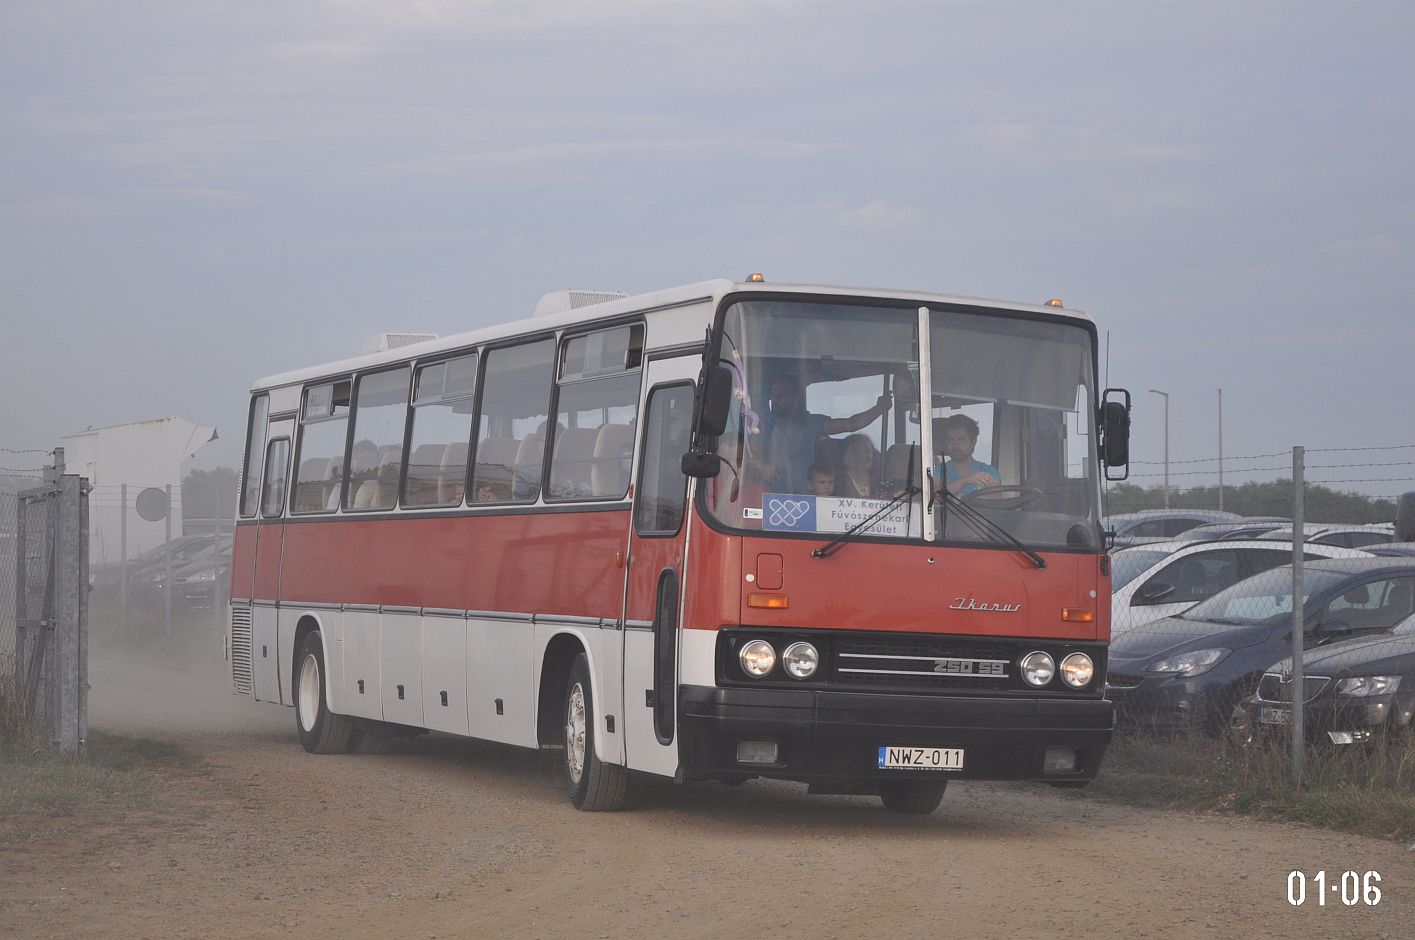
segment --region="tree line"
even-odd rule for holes
[[[1370,497],[1360,494],[1339,492],[1319,484],[1307,484],[1304,493],[1304,517],[1307,522],[1358,524],[1394,522],[1396,513],[1396,499]],[[1273,516],[1291,518],[1293,514],[1293,482],[1288,479],[1269,482],[1250,482],[1223,488],[1222,509],[1247,516]],[[1164,490],[1162,485],[1144,487],[1129,483],[1108,484],[1104,502],[1105,512],[1109,515],[1165,507]],[[1219,491],[1217,485],[1170,491],[1170,508],[1201,509],[1219,509]]]

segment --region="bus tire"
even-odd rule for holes
[[[909,780],[883,783],[880,787],[880,798],[885,808],[892,812],[913,815],[927,815],[935,811],[941,803],[948,781]]]
[[[587,657],[581,652],[573,663],[567,683],[564,705],[565,751],[565,769],[568,795],[573,805],[583,811],[614,811],[623,807],[627,793],[628,770],[624,766],[603,763],[595,754],[596,722],[593,710],[592,688]]]
[[[296,659],[294,694],[297,730],[301,744],[307,752],[321,754],[349,752],[357,747],[359,735],[351,718],[333,713],[327,708],[327,673],[321,634],[316,630],[306,634],[301,643]]]

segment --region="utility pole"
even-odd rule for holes
[[[1164,400],[1164,482],[1163,486],[1164,508],[1170,508],[1169,461],[1169,393],[1158,389],[1150,388],[1149,392],[1162,396]]]
[[[1217,389],[1218,395],[1218,508],[1222,512],[1224,500],[1223,465],[1223,422],[1222,387]]]

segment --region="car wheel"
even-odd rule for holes
[[[328,678],[321,635],[318,631],[312,631],[303,638],[296,659],[294,694],[297,730],[301,744],[307,752],[323,754],[347,752],[356,749],[360,736],[351,718],[331,712],[328,708],[327,682]]]
[[[574,661],[567,684],[564,706],[565,730],[565,766],[568,794],[573,805],[583,811],[613,811],[622,808],[627,794],[627,767],[603,763],[595,754],[596,721],[593,709],[592,688],[587,658],[582,652]]]
[[[912,815],[926,815],[935,811],[941,803],[948,781],[911,780],[887,782],[880,785],[880,798],[885,808],[891,812]]]

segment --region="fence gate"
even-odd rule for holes
[[[22,717],[63,753],[81,753],[87,736],[88,641],[88,483],[83,478],[63,474],[62,451],[58,451],[54,468],[45,469],[45,485],[19,492],[15,500],[14,545],[13,692]]]

